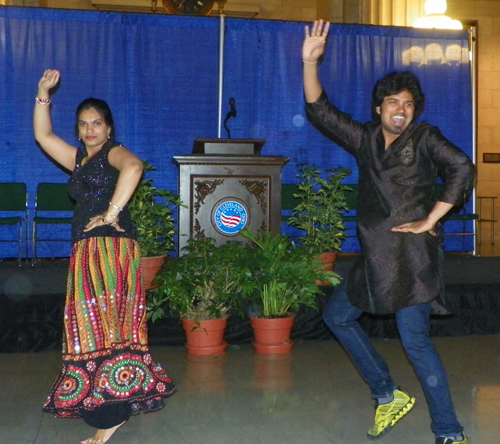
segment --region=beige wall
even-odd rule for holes
[[[500,0],[447,0],[448,6],[447,15],[458,20],[477,23],[477,57],[478,65],[477,88],[477,162],[478,172],[477,195],[498,197],[494,218],[500,221],[500,164],[483,163],[483,153],[500,153]],[[423,11],[424,0],[228,0],[225,6],[229,16],[232,11],[250,11],[251,16],[262,19],[309,21],[319,18],[324,18],[337,23],[357,23],[383,25],[410,26]],[[106,0],[0,0],[0,4],[20,6],[43,6],[55,8],[86,9],[94,9],[93,2],[106,3]],[[148,12],[150,0],[107,0],[112,4],[141,5],[141,12]],[[490,224],[483,224],[482,238],[488,240]],[[495,236],[496,243],[500,244],[500,223],[496,223]],[[161,0],[158,0],[158,13],[162,13]],[[485,208],[485,218],[492,218]]]
[[[483,1],[473,0],[448,0],[448,15],[463,21],[470,20],[477,21],[477,59],[478,63],[477,84],[478,105],[477,118],[477,162],[478,172],[477,195],[500,197],[500,164],[483,163],[483,153],[500,153],[500,1],[496,0]],[[483,222],[482,239],[488,242],[491,224]],[[500,223],[495,226],[495,242],[500,244]],[[500,199],[496,200],[495,220],[500,220]],[[483,216],[491,218],[487,208],[483,207]]]

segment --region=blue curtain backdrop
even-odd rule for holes
[[[55,132],[68,141],[77,144],[74,128],[74,110],[83,99],[93,96],[108,101],[113,111],[118,139],[138,155],[159,169],[151,175],[157,187],[178,190],[178,168],[172,164],[172,156],[190,153],[195,137],[217,137],[219,18],[205,18],[6,7],[0,7],[0,91],[3,101],[0,111],[1,132],[0,181],[20,181],[28,184],[30,215],[33,211],[36,187],[39,182],[66,182],[69,176],[45,157],[34,141],[31,120],[38,80],[46,68],[56,68],[62,71],[62,83],[53,98],[52,114]],[[281,155],[291,158],[283,171],[283,183],[296,182],[296,165],[304,161],[323,167],[343,166],[351,169],[350,183],[357,182],[357,169],[354,159],[321,135],[306,121],[303,100],[301,49],[305,23],[234,19],[225,19],[223,116],[229,109],[228,98],[236,99],[237,117],[228,122],[233,138],[266,138],[262,155]],[[370,96],[375,81],[392,70],[412,70],[420,79],[427,99],[426,110],[421,118],[441,128],[443,134],[472,157],[472,107],[467,33],[463,31],[441,32],[403,28],[345,25],[332,25],[321,72],[322,82],[332,101],[361,121],[371,119]],[[40,245],[40,256],[68,256],[68,243]],[[0,257],[16,257],[16,245],[2,244]],[[351,238],[344,246],[344,251],[357,251],[358,245]],[[447,247],[448,251],[457,249],[458,236]],[[462,226],[450,226],[446,230],[462,231]]]
[[[87,97],[100,97],[110,104],[115,121],[117,138],[140,157],[154,165],[159,171],[150,175],[157,187],[177,190],[178,169],[172,162],[172,156],[190,153],[194,137],[217,137],[218,56],[219,24],[216,18],[196,20],[191,18],[25,8],[2,8],[0,12],[0,93],[4,99],[0,112],[1,125],[0,142],[3,154],[0,158],[0,181],[24,181],[28,184],[30,213],[34,207],[36,187],[39,182],[66,182],[69,176],[50,162],[36,145],[32,129],[32,114],[38,81],[46,68],[61,69],[62,80],[60,87],[53,97],[52,113],[55,133],[78,146],[74,128],[76,106]],[[40,243],[39,257],[69,256],[69,243]],[[2,244],[0,257],[15,257],[17,253],[15,244]],[[69,227],[60,226],[56,229],[69,237]]]

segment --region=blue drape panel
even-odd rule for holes
[[[113,111],[118,139],[139,156],[159,169],[151,176],[158,187],[177,191],[178,169],[172,163],[172,156],[191,153],[193,138],[217,136],[219,18],[210,18],[0,7],[0,93],[2,97],[0,143],[0,181],[21,181],[27,183],[33,210],[36,185],[43,181],[66,182],[68,175],[50,163],[35,143],[32,130],[32,113],[38,80],[46,68],[56,68],[62,71],[62,84],[53,98],[52,114],[55,132],[70,143],[78,144],[74,126],[74,110],[83,99],[93,96],[107,100]],[[226,19],[225,39],[223,117],[229,109],[228,99],[236,98],[237,117],[228,122],[233,138],[265,138],[264,155],[281,155],[291,158],[283,171],[283,182],[295,182],[296,164],[306,160],[321,166],[343,166],[354,170],[348,181],[357,182],[357,168],[353,158],[327,140],[306,121],[304,111],[301,52],[304,23],[237,19]],[[428,99],[423,119],[440,127],[445,136],[472,156],[472,126],[469,64],[455,60],[467,47],[467,34],[461,31],[440,32],[402,28],[343,25],[332,25],[321,73],[322,81],[331,99],[342,109],[363,121],[370,119],[370,94],[375,81],[391,70],[410,69],[418,75]],[[39,254],[43,256],[68,256],[67,246],[43,245]],[[16,248],[4,245],[0,257],[15,257]],[[358,247],[345,243],[346,252]]]
[[[445,136],[472,157],[473,150],[471,80],[468,59],[468,37],[466,31],[441,31],[406,28],[335,24],[331,26],[325,53],[320,69],[321,81],[331,100],[341,109],[361,121],[372,120],[371,93],[376,82],[388,72],[410,70],[418,76],[427,99],[426,107],[421,119],[439,127]],[[231,121],[233,137],[266,137],[265,154],[284,155],[291,159],[283,170],[283,183],[297,182],[295,175],[297,164],[305,161],[323,168],[341,166],[353,170],[347,183],[356,183],[358,178],[356,160],[322,135],[307,122],[304,111],[301,50],[304,33],[304,23],[239,20],[226,20],[224,101],[233,96],[238,104],[238,119]],[[462,249],[462,238],[450,237],[445,239],[447,250]],[[350,238],[343,245],[344,251],[359,251],[359,246],[355,238]],[[463,232],[462,222],[447,222],[446,232]],[[472,250],[472,236],[465,239],[467,250]],[[472,232],[472,222],[467,222],[466,232]],[[472,203],[468,203],[468,211],[472,211]]]

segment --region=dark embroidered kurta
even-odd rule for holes
[[[386,151],[380,123],[374,122],[363,124],[354,120],[334,107],[324,92],[316,103],[307,104],[306,109],[311,122],[327,136],[357,158],[359,170],[358,228],[362,251],[347,279],[347,294],[353,305],[367,312],[378,314],[392,313],[412,305],[434,301],[444,304],[444,289],[442,268],[443,252],[442,248],[443,234],[441,224],[436,225],[437,235],[392,232],[391,228],[405,223],[425,219],[435,204],[433,197],[437,176],[441,177],[445,183],[440,201],[460,206],[472,188],[475,177],[475,168],[468,156],[445,138],[437,128],[425,123],[411,123]]]

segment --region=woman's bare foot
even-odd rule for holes
[[[125,421],[120,424],[111,428],[107,429],[98,429],[93,437],[79,442],[82,444],[103,444],[107,442],[118,428],[122,426],[126,421]]]

